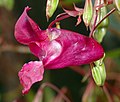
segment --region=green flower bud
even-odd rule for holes
[[[120,0],[113,0],[115,5],[118,10],[119,12],[120,10]]]
[[[100,59],[94,62],[95,65],[98,66],[102,65],[103,61],[105,57],[105,52],[103,56],[101,59]]]
[[[96,85],[101,86],[103,86],[106,78],[106,73],[105,66],[103,62],[104,56],[103,58],[95,62],[94,61],[94,65],[92,69],[92,75],[94,80],[96,84]]]
[[[84,8],[83,19],[84,22],[87,28],[89,26],[93,15],[93,8],[92,1],[90,0],[86,0]]]
[[[97,10],[93,9],[93,14],[90,24],[90,31],[92,29],[96,16],[96,11]],[[94,7],[95,8],[100,5],[100,0],[95,0]],[[97,22],[95,23],[98,23],[98,19],[97,17]]]
[[[60,22],[56,22],[56,28],[59,29],[60,29]]]
[[[101,43],[107,31],[107,29],[109,22],[108,17],[102,21],[98,26],[96,30],[95,29],[94,38],[100,43]],[[100,8],[98,14],[97,23],[102,20],[107,13],[107,9],[104,5],[104,7]],[[104,3],[104,0],[101,0],[101,4]]]
[[[46,11],[46,16],[48,20],[51,16],[52,16],[56,9],[58,5],[59,1],[60,0],[47,0]]]
[[[94,80],[96,84],[96,85],[101,86],[103,86],[106,78],[106,72],[105,67],[103,62],[102,65],[93,67],[92,70],[92,75]]]
[[[107,8],[105,6],[103,7],[99,10],[98,17],[98,22],[103,19],[103,18],[107,13]],[[109,21],[108,22],[108,17],[100,23],[98,27],[99,28],[104,27],[108,27]]]
[[[94,34],[94,38],[100,43],[102,42],[105,35],[107,31],[107,28],[100,28],[96,29],[96,30]]]

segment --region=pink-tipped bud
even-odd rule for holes
[[[47,20],[52,16],[56,9],[58,5],[59,1],[60,0],[47,0],[46,10],[46,14]]]
[[[93,8],[92,1],[90,0],[86,0],[85,3],[83,16],[83,20],[86,26],[87,27],[88,27],[91,21],[93,14]]]

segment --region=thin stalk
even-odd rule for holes
[[[60,94],[58,95],[61,95],[66,102],[72,102],[67,98],[69,97],[66,97],[63,93],[62,91],[61,93],[61,90],[57,88],[57,87],[50,83],[46,82],[47,83],[42,84],[38,91],[38,93],[35,98],[33,102],[39,102],[40,95],[41,97],[42,95],[43,89],[47,86],[53,89],[57,92]]]
[[[114,8],[104,16],[102,20],[100,20],[96,26],[95,25],[94,30],[98,27],[100,23],[104,20],[117,9],[115,8]]]
[[[107,86],[103,86],[103,89],[107,97],[108,101],[109,102],[113,102],[111,97],[106,87]]]
[[[70,17],[70,15],[66,15],[68,14],[65,15],[60,17],[56,19],[49,24],[48,28],[52,28],[53,25],[57,22],[61,21],[62,20]]]
[[[89,37],[92,37],[94,30],[98,27],[100,23],[104,20],[117,9],[115,8],[114,8],[104,16],[103,19],[98,22],[96,26],[96,23],[98,15],[98,10],[96,10],[96,15],[94,23],[91,31]]]
[[[82,97],[82,102],[86,102],[87,101],[89,96],[91,93],[92,90],[93,92],[95,85],[94,87],[94,83],[92,79],[91,78],[88,84]]]

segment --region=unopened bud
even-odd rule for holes
[[[118,10],[119,12],[120,10],[120,0],[114,0],[114,3],[116,7]]]
[[[107,31],[107,28],[103,28],[105,27],[96,29],[95,34],[94,32],[94,37],[100,44],[102,42],[105,35]]]
[[[92,1],[90,0],[86,0],[85,3],[83,16],[83,20],[87,28],[89,26],[93,15],[93,8]]]
[[[107,31],[107,29],[109,22],[108,17],[106,18],[100,23],[95,31],[94,36],[95,39],[100,43],[101,43]],[[107,8],[105,6],[101,8],[100,7],[98,14],[97,23],[98,25],[98,21],[99,22],[106,16],[107,12]],[[101,0],[101,4],[104,3],[104,0]]]
[[[60,29],[60,22],[56,22],[56,28],[59,29]]]
[[[46,16],[48,20],[51,16],[52,16],[56,9],[58,5],[59,1],[60,0],[47,0],[46,11]]]
[[[107,13],[107,8],[106,7],[102,7],[99,11],[98,16],[98,22],[104,18],[104,17]],[[108,17],[106,18],[99,24],[98,28],[104,27],[108,27],[109,22]]]
[[[106,78],[106,73],[105,66],[103,60],[104,56],[103,58],[93,63],[95,64],[92,69],[92,75],[94,80],[96,84],[96,85],[101,86],[103,86]]]
[[[92,75],[94,80],[96,84],[96,85],[101,86],[103,86],[106,78],[106,73],[104,63],[100,66],[96,66],[92,68]]]

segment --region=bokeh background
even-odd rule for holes
[[[58,14],[63,12],[61,5],[65,8],[70,9],[74,8],[73,7],[73,2],[75,3],[77,7],[84,7],[84,0],[60,0],[60,4],[52,18],[51,17],[48,23],[47,21],[45,12],[46,6],[46,0],[0,0],[0,102],[32,102],[36,93],[38,89],[42,83],[49,82],[53,84],[63,91],[71,100],[73,102],[81,102],[85,91],[87,86],[89,82],[88,80],[82,82],[84,76],[79,73],[79,69],[80,70],[87,72],[89,71],[89,65],[80,66],[74,67],[69,67],[64,69],[54,70],[47,70],[45,71],[44,80],[33,85],[31,90],[28,95],[23,96],[21,92],[22,88],[19,82],[18,73],[18,72],[22,67],[23,64],[32,60],[39,60],[31,54],[30,53],[28,48],[27,47],[20,44],[15,40],[14,35],[14,27],[17,20],[22,13],[25,7],[28,6],[32,8],[33,9],[29,12],[29,16],[39,25],[41,29],[46,29],[50,22],[55,19],[55,18]],[[107,73],[107,79],[106,81],[109,85],[108,91],[111,97],[113,98],[114,102],[120,102],[120,47],[120,15],[116,12],[109,17],[109,25],[107,33],[104,38],[102,45],[104,47],[106,54],[105,62]],[[60,22],[62,28],[70,30],[86,35],[90,34],[89,33],[86,28],[83,22],[78,26],[75,26],[76,22],[77,19],[75,18],[70,17],[70,18],[64,20]],[[103,98],[99,98],[104,95],[104,91],[103,93],[98,87],[93,90],[92,90],[91,94],[87,96],[88,102],[107,102],[105,98],[101,101],[96,99],[101,99]],[[46,88],[44,93],[44,101],[41,102],[54,102],[50,99],[55,97],[57,93],[49,88]],[[113,7],[109,6],[108,9],[109,10]],[[59,102],[64,102],[63,100]],[[115,89],[111,89],[111,87],[113,88]]]

